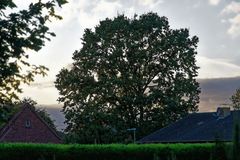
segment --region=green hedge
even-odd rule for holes
[[[207,160],[211,159],[215,144],[145,144],[141,145],[135,144],[127,145],[121,144],[99,145],[67,145],[45,144],[32,144],[12,143],[6,144],[2,143],[0,146],[0,160]]]

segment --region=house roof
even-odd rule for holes
[[[62,140],[61,139],[55,131],[40,117],[32,107],[26,104],[22,106],[19,112],[18,112],[11,118],[9,122],[0,129],[0,141],[7,141],[26,142],[33,142],[42,143],[40,142],[46,143],[47,141],[55,143],[61,143]],[[34,120],[36,124],[40,124],[45,128],[45,132],[44,130],[43,134],[39,132],[41,128],[38,128],[36,125],[34,128],[35,132],[31,135],[27,135],[26,132],[31,132],[30,130],[18,129],[20,128],[18,127],[23,128],[25,127],[18,126],[15,124],[17,120],[23,118],[24,114],[26,111],[33,115],[34,116],[28,117],[25,118],[29,118],[27,119],[34,117],[34,119],[37,119],[37,122]],[[12,135],[13,130],[15,130],[14,133],[16,135],[20,135],[16,137]],[[43,135],[45,134],[51,134],[51,136]],[[53,139],[48,137],[54,137],[54,139],[55,140],[51,141]],[[31,137],[34,137],[34,140],[31,140]],[[11,141],[11,136],[14,137]],[[6,138],[8,135],[8,140],[6,140]],[[27,136],[27,138],[23,137],[26,136]],[[9,135],[10,133],[10,137],[9,139]]]
[[[238,111],[231,111],[230,114],[225,117],[219,117],[215,112],[199,113],[195,113],[191,114],[180,120],[161,129],[160,129],[153,133],[139,140],[138,143],[172,143],[203,142],[209,142],[216,141],[216,139],[220,140],[221,141],[230,141],[232,140],[233,132],[233,127],[238,116],[239,118],[240,116],[240,112]]]

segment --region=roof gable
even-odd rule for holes
[[[47,123],[28,105],[24,105],[20,111],[16,114],[13,117],[1,130],[0,133],[0,141],[9,142],[23,142],[42,143],[61,143],[61,139],[53,129],[49,127]],[[26,123],[31,126],[26,126],[27,124]]]

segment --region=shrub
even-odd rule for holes
[[[98,145],[79,145],[75,144],[70,145],[56,144],[34,144],[12,143],[6,144],[2,143],[0,146],[0,160],[14,160],[18,159],[31,160],[39,160],[41,159],[48,160],[108,160],[154,160],[152,159],[159,160],[175,159],[177,160],[206,160],[210,159],[212,150],[215,144],[145,144],[141,145],[135,144],[126,145],[122,144]]]

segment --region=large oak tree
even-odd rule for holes
[[[167,17],[160,17],[154,13],[147,13],[130,19],[123,15],[119,15],[113,19],[106,19],[102,21],[93,30],[86,29],[83,36],[81,49],[74,52],[73,57],[73,63],[71,69],[62,69],[58,75],[55,84],[60,94],[59,101],[64,103],[63,111],[65,114],[68,132],[79,136],[79,140],[83,143],[106,143],[115,141],[122,142],[125,137],[128,128],[137,128],[137,134],[138,138],[177,120],[191,112],[197,111],[197,105],[199,101],[199,85],[196,81],[197,72],[196,59],[195,59],[198,40],[197,36],[189,36],[189,29],[170,29]]]

